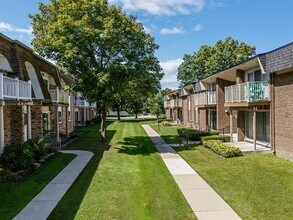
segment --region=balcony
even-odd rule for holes
[[[173,99],[171,100],[170,101],[170,106],[171,108],[178,107],[182,107],[182,99]]]
[[[170,108],[171,104],[170,101],[164,101],[164,108]]]
[[[53,90],[50,90],[51,101],[55,103],[61,103],[68,104],[68,102],[69,92],[63,90],[57,89]]]
[[[195,97],[195,105],[214,105],[218,102],[217,101],[216,91],[213,91],[209,92],[203,92],[195,94],[194,99]]]
[[[89,107],[89,103],[87,101],[83,100],[75,100],[75,106],[78,107]]]
[[[31,83],[29,80],[28,82],[20,80],[17,78],[12,78],[4,76],[3,73],[0,73],[0,100],[8,99],[19,100],[31,100],[32,98]]]
[[[250,103],[255,102],[270,101],[270,90],[269,83],[267,82],[247,82],[245,83],[239,84],[231,86],[225,88],[225,103]]]

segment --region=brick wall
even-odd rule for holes
[[[23,140],[24,131],[23,130],[23,122],[24,124],[23,117],[23,113],[22,106],[20,105],[8,105],[7,102],[4,108],[4,139],[5,137],[4,144],[6,145],[12,143],[19,142]]]
[[[274,109],[270,112],[274,115],[274,121],[272,121],[272,130],[271,135],[275,145],[276,150],[276,154],[280,156],[288,159],[293,160],[293,137],[292,133],[293,129],[293,97],[292,93],[293,89],[293,72],[283,74],[274,76],[274,97],[272,97]]]
[[[224,107],[225,99],[225,87],[232,85],[234,84],[232,82],[217,78],[216,80],[217,82],[217,129],[222,129],[228,126],[230,126],[230,118],[226,111],[228,110]],[[236,119],[237,118],[233,117],[234,124],[236,125]],[[232,126],[234,127],[234,131],[236,132],[236,127]],[[227,132],[227,129],[226,130]]]
[[[43,130],[42,119],[42,102],[40,101],[35,100],[34,99],[33,104],[31,107],[31,121],[32,137],[33,139],[36,138],[42,137]]]
[[[188,97],[187,99],[188,96],[184,96],[183,98],[182,96],[182,121],[185,126],[188,125],[189,121],[188,120],[188,99],[187,101]]]
[[[208,129],[207,120],[207,110],[205,109],[199,109],[199,124],[198,129],[201,130],[206,130]]]

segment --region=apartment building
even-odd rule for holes
[[[166,117],[167,119],[171,119],[174,123],[179,124],[181,124],[183,120],[182,105],[182,96],[180,96],[179,90],[176,90],[169,94],[164,97],[164,104],[166,111]]]
[[[71,83],[73,79],[69,76],[65,76],[55,65],[36,54],[31,49],[20,42],[11,39],[1,34],[0,37],[0,153],[2,153],[5,145],[16,142],[23,141],[33,138],[42,137],[48,133],[53,134],[58,142],[60,139],[60,135],[68,136],[74,129],[75,125],[74,115],[75,105],[74,93],[68,90],[67,85]]]
[[[75,121],[77,125],[85,125],[87,121],[90,121],[96,116],[97,112],[96,107],[96,103],[90,103],[86,101],[83,97],[81,93],[77,93],[75,97]]]
[[[253,143],[255,150],[257,144],[271,148],[274,153],[288,159],[293,159],[293,144],[292,125],[293,113],[292,109],[293,97],[293,42],[273,51],[255,56],[237,65],[217,73],[185,87],[183,89],[189,89],[193,87],[189,94],[190,99],[194,99],[194,103],[191,108],[187,105],[182,105],[183,117],[193,108],[194,113],[190,114],[193,122],[192,124],[196,129],[205,130],[217,130],[224,133],[230,133],[232,141],[240,142],[244,141]],[[185,126],[191,123],[183,120]],[[236,136],[236,140],[232,138]]]

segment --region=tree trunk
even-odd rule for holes
[[[106,122],[107,112],[105,107],[102,107],[102,113],[101,128],[101,140],[102,144],[107,145],[108,143],[107,144],[106,133]]]
[[[138,114],[136,112],[135,114],[135,119],[139,118],[138,117]]]
[[[121,107],[117,106],[117,118],[119,122],[121,118],[120,117],[120,108]]]

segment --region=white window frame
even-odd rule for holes
[[[62,121],[63,114],[62,109],[63,111],[62,106],[58,106],[58,110],[57,115],[58,113],[58,120],[59,118],[58,123],[61,124],[62,124],[63,119]],[[61,112],[61,116],[59,116],[59,112]]]
[[[48,114],[48,131],[52,130],[51,129],[51,121],[50,120],[51,116],[50,113],[51,115],[50,111],[42,111],[42,114]],[[42,119],[42,126],[43,126],[45,126],[43,124],[43,117]],[[44,131],[44,127],[43,128]]]

